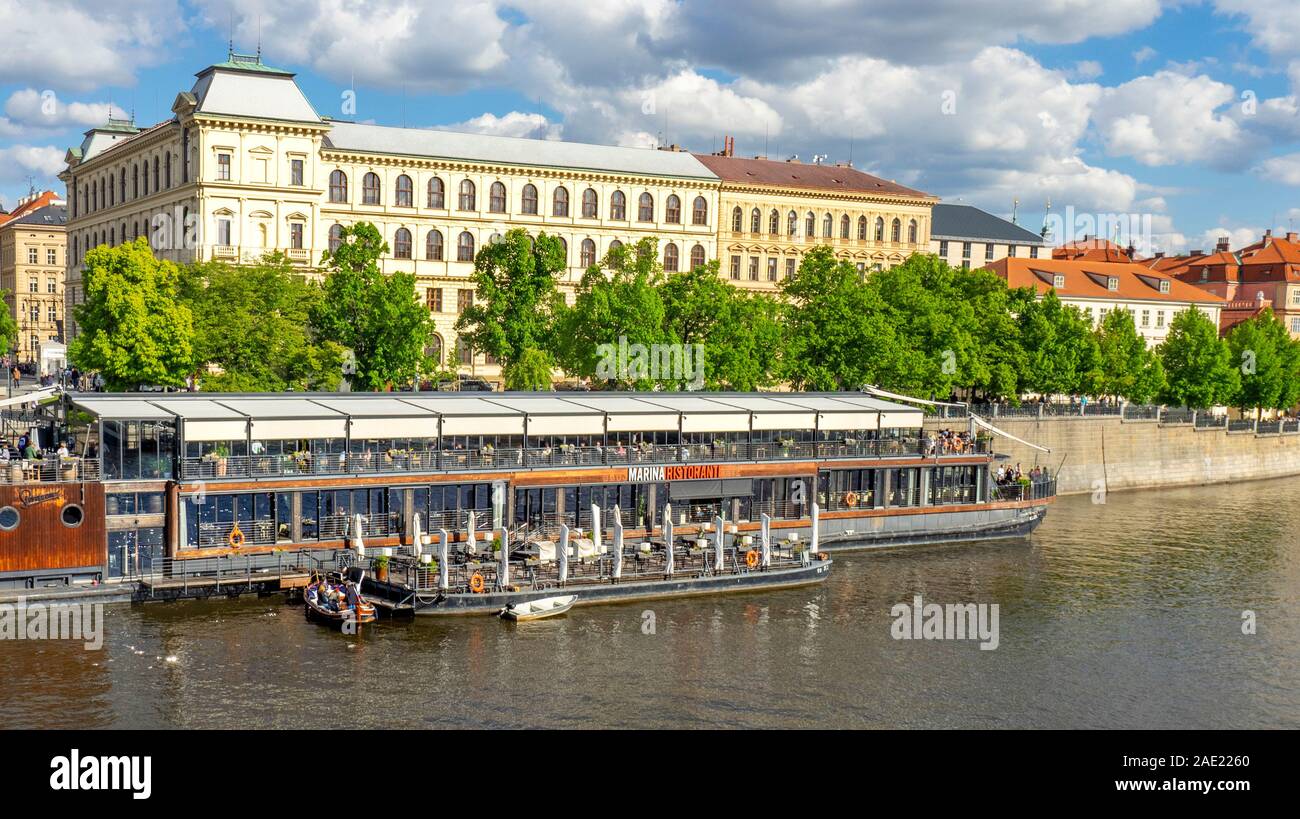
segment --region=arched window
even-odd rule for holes
[[[780,217],[779,212],[774,208],[769,215],[768,233],[773,236],[779,235],[780,229]]]
[[[426,259],[433,261],[443,261],[443,237],[440,231],[435,229],[429,231],[426,236]]]
[[[115,203],[115,187],[113,178],[110,174],[108,181],[108,205],[111,206]]]
[[[149,192],[149,166],[147,158],[143,163],[142,188],[142,195],[148,196]]]
[[[437,177],[434,177],[429,180],[427,188],[427,199],[429,208],[441,209],[445,207],[445,186],[443,180]]]
[[[736,206],[733,210],[732,215],[732,231],[738,233],[742,231],[743,219],[743,213],[740,207]]]
[[[622,243],[616,239],[611,241],[609,248],[613,251],[623,247]]]
[[[588,238],[583,240],[580,246],[580,265],[585,268],[593,266],[596,262],[596,247],[594,241]]]
[[[875,223],[875,241],[880,242],[884,242],[884,218],[878,216]]]
[[[362,203],[369,205],[379,205],[381,202],[381,185],[379,177],[375,172],[367,172],[363,178],[363,196]]]
[[[346,203],[348,200],[348,182],[346,174],[340,170],[335,170],[331,172],[329,180],[329,198],[331,203]]]
[[[120,171],[120,184],[119,186],[121,201],[125,202],[127,197],[126,170],[124,166]],[[102,190],[102,180],[101,182],[101,192]]]
[[[538,211],[538,192],[536,186],[530,183],[525,185],[522,191],[521,202],[521,212],[525,214],[537,215]]]
[[[641,222],[650,222],[654,221],[654,201],[652,195],[647,192],[643,192],[639,198],[639,203],[638,220]]]
[[[841,216],[840,225],[840,238],[846,240],[850,238],[851,223],[850,218],[847,214]]]
[[[476,210],[476,189],[475,185],[471,180],[465,179],[460,184],[459,188],[458,209],[462,211],[472,211]]]
[[[597,218],[598,214],[598,196],[594,189],[588,188],[583,192],[582,199],[582,216],[585,218]]]
[[[489,212],[502,213],[506,212],[506,189],[503,183],[496,181],[490,186],[489,195]]]
[[[410,232],[405,228],[398,228],[395,233],[394,238],[394,257],[398,259],[410,259],[412,256],[412,238]]]
[[[678,249],[675,243],[670,242],[666,244],[664,252],[664,270],[667,272],[678,272],[679,266],[679,256]]]
[[[166,188],[170,189],[172,185],[172,154],[169,152],[164,155],[164,184]]]
[[[160,188],[160,157],[155,156],[153,160],[153,189],[156,193]]]
[[[467,261],[472,262],[474,259],[474,237],[467,231],[461,233],[458,240],[457,255],[458,261]]]
[[[556,237],[562,250],[562,257],[564,260],[566,268],[568,265],[568,248],[567,241],[561,237]]]
[[[828,213],[823,216],[823,238],[833,238],[833,224],[834,222],[832,214]]]
[[[868,225],[867,220],[865,216],[859,216],[857,223],[857,239],[860,241],[867,241]]]
[[[690,259],[691,269],[693,270],[702,266],[706,263],[705,250],[702,245],[696,244],[692,249]]]
[[[397,177],[395,185],[395,206],[402,207],[413,207],[413,183],[411,179],[408,175],[402,174]]]
[[[562,186],[558,186],[553,192],[553,207],[552,216],[567,217],[569,214],[569,197],[567,189]]]
[[[796,212],[792,210],[787,214],[787,234],[792,237],[797,234],[798,218]]]
[[[133,164],[133,180],[132,189],[133,191],[132,198],[138,198],[140,194],[139,181],[139,169],[138,164]]]
[[[429,347],[425,350],[426,357],[432,361],[435,367],[442,368],[443,341],[441,336],[435,333],[431,337]]]
[[[342,239],[342,226],[338,224],[333,224],[328,231],[328,248],[331,253],[335,252],[341,247]]]
[[[665,221],[668,223],[677,224],[681,224],[681,211],[680,200],[678,196],[674,194],[667,197],[665,209]]]
[[[707,200],[701,196],[697,196],[694,201],[693,206],[692,225],[703,225],[707,224],[708,208]]]
[[[918,240],[918,223],[914,220],[910,220],[908,228],[908,242],[912,244],[916,244]]]
[[[901,221],[897,218],[892,220],[891,238],[892,242],[897,243],[901,241]]]
[[[625,194],[621,191],[616,191],[611,195],[610,206],[610,218],[616,220],[626,220],[626,199]]]
[[[805,223],[805,236],[810,240],[816,236],[816,219],[815,214],[811,211],[809,211],[806,216]]]
[[[109,246],[111,247],[116,246],[116,228],[110,228],[109,239]]]
[[[750,233],[755,234],[760,233],[761,227],[761,214],[759,208],[755,208],[751,211],[750,220]]]

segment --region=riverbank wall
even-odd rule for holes
[[[1014,436],[1050,449],[1050,453],[1039,452],[1002,436],[995,437],[993,449],[1009,458],[1001,463],[1019,464],[1025,473],[1037,465],[1058,476],[1057,494],[1071,494],[1214,484],[1300,475],[1300,432],[1257,432],[1254,428],[1230,430],[1226,426],[1198,427],[1191,423],[1163,423],[1153,419],[1128,419],[1115,416],[1085,417],[1053,416],[1037,418],[988,418],[990,422]],[[966,429],[966,418],[928,418],[924,426],[928,429]]]

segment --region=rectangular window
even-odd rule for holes
[[[1300,334],[1300,317],[1292,317],[1290,323],[1290,329],[1293,334]]]
[[[53,278],[47,278],[47,293],[52,294],[57,294],[57,280]]]
[[[946,240],[941,240],[939,244],[939,250],[938,255],[942,258],[946,260],[948,254],[949,246],[948,248],[949,242]]]
[[[50,304],[47,310],[47,321],[51,323],[57,322],[58,318],[58,310],[56,305]]]
[[[35,248],[28,248],[27,259],[29,264],[38,264],[38,250]]]
[[[474,289],[458,289],[457,308],[458,312],[463,312],[469,307],[473,305],[474,297]]]
[[[38,281],[34,276],[29,279],[29,292],[34,293],[39,293]]]
[[[290,224],[291,249],[303,249],[304,245],[304,224],[296,222]]]
[[[962,242],[962,259],[969,261],[971,255],[972,243],[968,242]]]
[[[1158,310],[1156,314],[1156,326],[1159,328],[1163,328],[1165,325],[1165,312],[1162,310]]]
[[[1008,257],[1013,258],[1017,255],[1016,254],[1017,246],[1013,244],[1008,244]]]
[[[749,279],[756,282],[759,278],[759,257],[750,257],[748,267]]]
[[[218,230],[217,233],[217,244],[223,246],[229,246],[232,244],[231,239],[231,221],[228,219],[219,219],[217,223]]]
[[[442,288],[438,287],[430,288],[426,291],[426,301],[428,309],[432,312],[442,312],[443,307],[442,296]]]
[[[1141,312],[1141,327],[1150,327],[1150,309],[1143,309]]]
[[[304,166],[304,161],[301,159],[292,159],[290,162],[291,175],[290,176],[290,184],[293,186],[303,186]]]
[[[777,281],[778,277],[778,259],[774,257],[768,259],[767,272],[769,281]]]
[[[985,260],[990,262],[993,258],[994,254],[994,244],[990,242],[986,243],[985,250]]]
[[[47,249],[47,265],[57,265],[57,253],[56,249]]]
[[[796,269],[796,259],[787,257],[785,265],[785,277],[788,278],[794,276]]]
[[[738,255],[731,256],[730,271],[731,278],[738,281],[741,277],[741,257]]]
[[[1291,291],[1292,300],[1291,301],[1292,305],[1300,305],[1300,289]]]
[[[217,179],[223,181],[229,181],[231,178],[231,155],[227,153],[221,153],[217,155]]]
[[[1039,256],[1039,246],[1030,246],[1030,258],[1037,259]]]

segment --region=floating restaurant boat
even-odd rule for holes
[[[1039,524],[1055,491],[1050,480],[1004,488],[991,481],[991,437],[959,436],[960,446],[935,448],[919,408],[859,393],[550,393],[176,394],[74,394],[64,397],[50,431],[72,438],[77,462],[41,471],[39,483],[17,475],[0,487],[0,555],[7,539],[60,535],[60,549],[29,547],[20,566],[0,566],[0,581],[33,582],[33,577],[150,579],[157,589],[171,576],[237,560],[250,580],[293,557],[296,569],[366,567],[362,593],[382,607],[426,613],[496,613],[508,605],[578,593],[577,605],[801,585],[825,579],[833,550],[1022,536]]]

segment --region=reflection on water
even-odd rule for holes
[[[422,619],[414,624],[382,623],[353,638],[305,622],[300,609],[274,598],[109,608],[104,650],[85,652],[79,644],[0,642],[8,682],[0,706],[0,723],[9,726],[228,727],[385,726],[434,727],[727,727],[754,726],[903,727],[1300,727],[1300,557],[1300,485],[1279,481],[1234,486],[1111,495],[1103,507],[1084,496],[1062,498],[1031,540],[841,555],[825,585],[782,592],[577,609],[563,619],[514,625],[487,618]],[[916,594],[931,602],[999,603],[1000,648],[981,652],[976,644],[891,640],[889,608]],[[1259,618],[1256,636],[1241,634],[1241,613],[1249,608]],[[643,633],[643,611],[654,611],[654,634]]]

